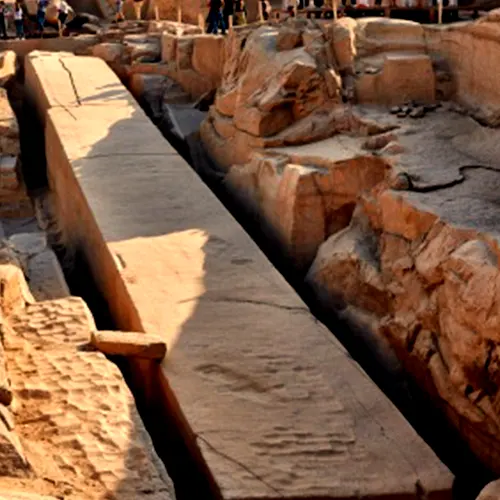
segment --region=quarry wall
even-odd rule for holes
[[[498,15],[495,11],[484,18],[476,22],[467,23],[463,25],[447,26],[441,28],[431,27],[426,28],[426,40],[429,53],[448,66],[453,78],[455,90],[455,98],[473,112],[476,117],[484,123],[495,127],[500,124],[499,114],[500,110],[500,88],[494,74],[486,69],[495,66],[500,55],[500,27]]]

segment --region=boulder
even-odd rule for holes
[[[422,102],[434,102],[435,98],[435,78],[433,70],[432,62],[429,56],[425,54],[386,54],[384,63],[380,79],[379,90],[380,92],[379,101],[388,105],[401,104],[410,100]]]
[[[355,53],[357,57],[363,57],[381,53],[394,52],[415,52],[426,53],[426,45],[424,28],[418,23],[411,21],[372,17],[358,19],[354,28],[355,38]]]
[[[349,17],[342,17],[333,23],[332,29],[333,51],[339,70],[348,71],[353,71],[354,63],[354,58],[356,53],[355,40],[355,36],[356,20]]]
[[[13,260],[9,263],[0,263],[0,308],[6,316],[16,313],[24,309],[25,305],[34,301],[30,293],[24,277],[23,272],[18,263]]]
[[[114,43],[105,42],[96,45],[92,47],[91,51],[93,56],[98,57],[110,64],[120,63],[124,54],[124,48],[123,44],[119,43]]]
[[[219,85],[222,79],[222,75],[224,63],[224,43],[225,37],[218,35],[199,35],[193,38],[192,68],[203,77],[209,79],[213,82],[214,87]]]
[[[390,306],[390,296],[385,287],[377,255],[377,237],[370,229],[366,221],[360,218],[355,218],[347,228],[332,236],[324,243],[320,247],[306,278],[307,283],[315,290],[319,299],[330,306],[336,304],[340,309],[350,304],[364,311],[368,311],[379,317],[383,317],[388,313]]]
[[[297,269],[304,270],[311,264],[319,247],[329,236],[338,232],[349,224],[359,192],[368,190],[385,180],[387,165],[378,158],[360,158],[343,162],[326,161],[315,164],[311,159],[294,156],[256,154],[248,165],[233,166],[226,177],[226,182],[235,195],[242,200],[245,206],[257,214],[272,230],[274,237],[278,240]]]
[[[165,357],[167,350],[166,343],[158,336],[147,333],[112,331],[98,331],[92,332],[90,344],[106,355],[117,355],[121,356],[145,358],[160,361]]]
[[[292,111],[286,107],[274,109],[273,111],[267,112],[262,111],[254,107],[244,108],[246,107],[239,107],[234,117],[234,124],[236,128],[258,137],[265,137],[274,135],[289,126],[293,121]]]

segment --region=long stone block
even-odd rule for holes
[[[249,237],[134,103],[118,106],[103,104],[101,109],[81,101],[58,106],[46,74],[57,63],[34,64],[26,77],[40,83],[33,85],[47,109],[46,145],[51,185],[56,194],[59,220],[68,243],[80,247],[89,259],[92,272],[121,330],[159,332],[168,344],[168,353],[162,364],[163,385],[170,387],[189,426],[189,445],[203,457],[223,499],[240,500],[263,498],[337,498],[398,496],[412,498],[424,493],[431,498],[450,498],[452,475],[324,326],[318,324],[301,301]],[[104,65],[94,77],[115,85],[116,76]],[[73,79],[84,78],[79,64],[90,64],[75,57]],[[118,254],[124,268],[119,272],[111,253]],[[63,67],[57,70],[57,78],[69,79]],[[43,54],[44,60],[59,57]]]
[[[117,76],[108,69],[106,62],[99,58],[80,56],[76,56],[68,52],[61,52],[57,53],[34,51],[25,57],[25,70],[27,90],[35,101],[42,117],[46,110],[53,107],[62,107],[67,109],[74,106],[99,106],[106,105],[135,107],[136,102],[132,96],[123,86]]]

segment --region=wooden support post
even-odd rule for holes
[[[338,4],[338,0],[333,0],[332,4],[333,12],[333,16],[334,20],[337,20],[338,16],[337,14]]]
[[[158,6],[155,0],[154,4],[154,8],[155,20],[158,21],[160,20],[160,18]]]
[[[229,24],[228,29],[229,33],[232,33],[233,31],[233,14],[229,15],[228,20]]]
[[[442,24],[443,6],[443,1],[441,0],[437,0],[438,4],[438,24]]]
[[[261,0],[257,0],[258,2],[258,14],[259,22],[263,22],[264,20],[262,5],[262,4]]]
[[[177,21],[178,23],[182,23],[182,8],[180,2],[177,6]]]
[[[203,33],[204,31],[205,33],[205,25],[204,18],[201,12],[199,13],[198,14],[198,24]]]

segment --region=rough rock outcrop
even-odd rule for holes
[[[376,124],[366,125],[350,108],[343,104],[344,87],[331,38],[331,30],[312,21],[299,19],[275,26],[262,26],[255,29],[246,28],[235,32],[227,39],[223,78],[209,115],[201,130],[201,137],[209,152],[225,170],[233,164],[242,164],[250,161],[253,150],[295,144],[304,144],[326,138],[337,133],[350,131],[369,134],[382,131]]]
[[[446,402],[444,407],[450,418],[462,431],[476,453],[493,469],[497,469],[500,445],[500,422],[499,417],[500,383],[497,373],[500,317],[497,313],[497,282],[500,278],[497,245],[473,229],[460,229],[440,220],[435,214],[421,209],[397,193],[379,189],[362,200],[349,227],[329,238],[320,248],[306,279],[321,299],[340,309],[352,305],[375,318],[375,334],[387,338],[406,367],[430,393]],[[486,439],[493,443],[487,450],[477,443]]]
[[[259,215],[265,224],[270,225],[275,237],[282,246],[286,254],[296,268],[304,270],[310,265],[320,244],[330,236],[349,224],[359,194],[384,182],[390,167],[382,158],[361,156],[345,161],[332,161],[277,154],[273,155],[255,155],[251,162],[245,165],[236,165],[231,168],[226,178],[229,187],[246,206]]]
[[[162,36],[162,60],[164,64],[168,64],[174,78],[192,97],[196,98],[213,89],[217,88],[221,81],[224,58],[224,37],[204,34],[196,34],[174,33],[166,31]]]
[[[496,127],[500,125],[500,87],[498,80],[492,72],[484,70],[495,65],[500,53],[500,19],[498,10],[493,10],[486,16],[475,22],[444,26],[439,28],[426,25],[425,30],[428,51],[435,61],[445,61],[453,81],[453,97],[468,108],[482,122],[490,126]]]

